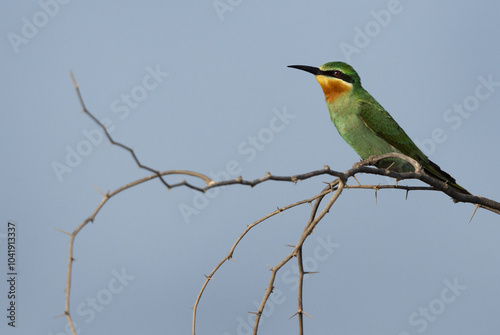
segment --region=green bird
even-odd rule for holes
[[[314,74],[323,90],[330,117],[342,138],[364,159],[368,159],[371,155],[380,155],[394,152],[401,153],[414,159],[423,167],[425,173],[449,185],[455,190],[464,194],[470,194],[467,190],[457,184],[455,179],[445,172],[425,155],[391,116],[362,86],[360,78],[356,71],[348,64],[341,62],[330,62],[318,67],[295,65],[288,66]],[[398,172],[410,172],[415,170],[411,164],[398,158],[389,158],[378,162],[377,167],[384,168]]]

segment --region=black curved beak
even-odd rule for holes
[[[314,74],[314,75],[318,75],[322,74],[322,72],[319,68],[315,67],[308,66],[302,65],[291,65],[287,67],[298,69],[301,70]]]

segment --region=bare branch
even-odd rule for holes
[[[202,296],[209,282],[220,267],[228,260],[232,259],[234,251],[245,235],[253,228],[262,222],[274,216],[279,213],[280,214],[285,211],[292,208],[303,204],[310,203],[315,200],[321,199],[327,194],[331,192],[328,190],[323,190],[321,193],[311,198],[300,201],[294,203],[281,208],[279,208],[258,220],[247,226],[243,232],[237,239],[231,248],[229,252],[215,267],[206,278],[205,282],[204,282],[200,291],[197,296],[195,303],[193,307],[192,330],[192,334],[195,335],[195,330],[197,311],[198,306]]]
[[[134,160],[139,167],[155,174],[168,189],[172,187],[164,179],[159,171],[142,164],[139,160],[135,153],[133,149],[125,145],[114,140],[109,133],[107,129],[93,114],[89,112],[85,105],[80,91],[79,86],[72,72],[70,73],[78,98],[83,112],[89,116],[104,132],[110,143],[114,145],[118,146],[128,151],[132,156]],[[208,186],[213,180],[207,176],[197,172],[190,171],[189,173],[180,173],[197,177],[203,180]],[[184,185],[193,188],[190,185],[186,184]]]
[[[354,165],[353,169],[343,172],[350,178],[353,174],[360,173],[366,173],[379,175],[383,175],[395,178],[399,180],[408,179],[418,179],[450,196],[455,202],[460,202],[471,203],[496,213],[500,215],[500,203],[484,197],[461,193],[453,189],[446,183],[432,177],[423,172],[418,163],[409,157],[399,153],[390,153],[378,156],[372,156],[368,159]],[[377,163],[375,162],[386,158],[398,158],[410,162],[414,167],[416,171],[414,172],[399,173],[385,169],[371,168],[364,165]]]
[[[297,257],[299,267],[298,312],[300,334],[303,334],[303,314],[307,315],[303,309],[303,280],[306,273],[303,268],[302,251],[303,245],[316,226],[326,215],[345,188],[352,189],[371,189],[377,192],[383,189],[398,189],[406,191],[406,197],[409,191],[440,191],[448,195],[456,202],[473,203],[476,207],[475,211],[481,207],[500,214],[500,203],[490,199],[478,196],[460,193],[445,183],[426,174],[419,163],[411,158],[399,153],[391,153],[378,156],[373,156],[356,164],[350,169],[343,172],[335,171],[326,166],[322,169],[290,176],[277,176],[268,172],[263,177],[252,180],[245,180],[241,177],[225,181],[215,181],[202,173],[186,170],[170,170],[162,172],[144,165],[139,160],[133,149],[121,143],[117,142],[112,138],[104,125],[92,114],[86,108],[77,83],[71,72],[71,76],[83,112],[87,115],[102,128],[110,143],[128,151],[139,167],[153,173],[152,175],[133,181],[111,192],[106,193],[99,191],[104,197],[89,217],[82,222],[72,233],[61,231],[70,236],[66,285],[65,292],[65,311],[72,333],[77,335],[70,312],[70,299],[74,256],[74,242],[78,234],[89,222],[93,222],[100,211],[111,198],[132,187],[157,178],[169,189],[184,186],[203,193],[212,188],[238,184],[253,187],[261,183],[269,181],[291,182],[295,183],[315,177],[326,175],[337,178],[318,194],[310,198],[279,208],[249,225],[237,239],[226,256],[219,262],[206,278],[193,306],[192,334],[195,335],[197,309],[203,294],[208,284],[222,264],[231,259],[236,248],[245,235],[253,228],[262,222],[275,215],[297,206],[315,201],[310,217],[303,230],[302,235],[290,254],[274,267],[271,268],[271,275],[267,289],[256,314],[254,329],[254,334],[257,334],[260,319],[265,306],[272,292],[277,273],[292,257]],[[421,181],[430,186],[374,185],[361,185],[355,177],[360,173],[387,176],[397,180],[414,179]],[[415,172],[399,173],[385,169],[381,169],[370,166],[385,158],[398,158],[406,161],[413,165]],[[163,177],[170,175],[182,175],[201,179],[206,185],[198,186],[185,180],[175,183],[168,183]],[[317,215],[322,200],[328,193],[334,193],[321,212]],[[357,185],[345,185],[351,176],[357,181]]]
[[[303,266],[302,250],[302,246],[299,246],[297,250],[297,261],[299,269],[298,294],[298,309],[296,315],[298,315],[299,329],[299,334],[303,335],[304,331],[303,320],[303,314],[305,314],[303,308],[303,286],[304,274],[305,274]],[[324,194],[316,199],[314,206],[311,211],[311,214],[307,226],[311,225],[315,218],[318,209],[322,200],[326,194],[325,191],[330,192],[332,188],[338,184],[339,180],[337,179],[328,185],[323,192]]]
[[[298,249],[302,247],[305,241],[315,227],[328,212],[341,193],[343,189],[344,183],[342,180],[339,180],[339,184],[336,191],[330,199],[326,206],[316,218],[312,222],[307,224],[296,246],[291,253],[287,256],[277,265],[271,269],[272,273],[266,292],[256,313],[256,318],[253,333],[255,335],[257,335],[258,327],[262,313],[274,287],[274,284],[277,273],[287,262],[297,254]]]

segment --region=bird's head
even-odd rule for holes
[[[352,91],[354,87],[361,86],[360,78],[356,71],[348,64],[341,62],[330,62],[323,65],[318,68],[309,66],[295,65],[287,66],[289,67],[299,69],[314,74],[322,88],[327,102],[333,102],[341,95]]]

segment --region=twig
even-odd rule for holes
[[[114,140],[109,133],[107,129],[93,114],[89,112],[85,105],[80,91],[79,86],[72,72],[70,74],[73,83],[81,106],[84,113],[88,115],[104,132],[110,143],[126,150],[131,154],[134,160],[139,167],[155,174],[168,189],[172,188],[163,178],[161,173],[157,170],[144,165],[140,162],[133,149],[121,143]],[[195,172],[191,172],[186,175],[191,175],[203,179],[208,186],[213,180],[207,176],[200,173]]]
[[[296,246],[292,252],[281,261],[281,262],[271,269],[272,272],[266,292],[256,313],[256,318],[254,326],[253,334],[257,335],[258,328],[261,316],[266,304],[266,303],[270,296],[274,287],[274,284],[277,273],[287,262],[297,254],[297,250],[302,247],[305,241],[315,227],[323,218],[327,214],[334,203],[337,200],[343,189],[344,183],[342,180],[339,180],[339,184],[336,191],[330,199],[326,206],[316,218],[312,222],[307,224]]]
[[[231,248],[229,252],[215,267],[206,278],[199,293],[198,294],[195,303],[193,307],[192,330],[192,334],[195,335],[196,331],[195,332],[196,325],[197,309],[202,296],[209,282],[220,267],[227,261],[231,259],[236,248],[246,234],[253,228],[262,222],[276,215],[294,207],[307,203],[310,203],[315,200],[322,199],[325,195],[329,193],[329,190],[323,190],[322,192],[315,196],[311,198],[300,201],[294,203],[281,208],[279,208],[258,220],[247,226],[243,232],[237,239]]]

